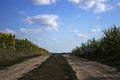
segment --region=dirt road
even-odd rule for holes
[[[35,58],[29,59],[19,64],[13,65],[15,66],[8,67],[8,68],[4,70],[0,70],[0,80],[16,80],[21,77],[26,73],[35,68],[47,59],[49,56],[40,56]]]
[[[71,55],[63,55],[67,60],[70,65],[71,65],[73,69],[76,73],[78,80],[120,80],[120,72],[116,70],[116,69],[103,64],[97,62],[91,61],[81,58]],[[23,76],[30,71],[35,68],[47,59],[50,56],[42,56],[34,58],[33,58],[23,62],[19,64],[17,64],[8,68],[4,70],[0,70],[0,80],[16,80],[21,77]]]
[[[114,68],[112,68],[108,66],[97,62],[91,61],[81,58],[71,55],[63,55],[67,60],[72,67],[74,71],[75,71],[78,78],[78,80],[120,80],[120,72],[119,72]]]
[[[55,55],[57,54],[53,55],[46,61],[46,62],[35,69],[31,71],[27,74],[19,79],[17,80],[77,80],[77,78],[75,74],[72,69],[68,63],[62,55],[57,55],[59,54]]]

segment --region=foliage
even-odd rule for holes
[[[31,52],[45,54],[47,54],[50,53],[46,50],[34,44],[33,43],[26,39],[16,39],[15,42],[15,46],[16,50],[21,51],[25,51],[26,53]]]
[[[47,54],[47,55],[50,54],[47,50],[40,47],[34,44],[28,40],[26,39],[16,39],[15,36],[16,35],[3,33],[0,32],[0,67],[5,65],[9,63],[11,64],[11,62],[13,62],[17,60],[22,58],[26,58],[28,57],[40,55]]]
[[[92,60],[96,60],[110,65],[117,66],[119,67],[120,65],[120,57],[119,59],[120,55],[120,28],[115,26],[115,24],[113,27],[107,30],[105,30],[103,31],[104,35],[99,40],[95,40],[95,38],[91,39],[93,40],[88,40],[87,43],[82,43],[80,47],[75,47],[77,48],[73,49],[72,54],[79,56],[81,56],[85,58],[91,59]]]
[[[7,49],[12,50],[10,49],[14,50],[15,48],[15,35],[3,33],[0,33],[0,48],[5,49]]]
[[[101,40],[101,45],[104,52],[109,55],[120,55],[120,28],[118,28],[115,26],[112,28],[104,31],[104,35],[102,39]]]

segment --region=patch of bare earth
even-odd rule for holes
[[[35,58],[29,59],[23,62],[12,66],[7,68],[8,69],[2,70],[0,70],[0,80],[16,80],[21,77],[25,75],[24,74],[28,73],[28,72],[37,67],[41,64],[48,59],[49,56],[45,56],[47,55],[43,56],[40,56]]]
[[[69,55],[65,54],[67,55],[63,55],[67,60],[70,65],[71,65],[73,69],[76,73],[78,80],[120,80],[120,71],[117,71],[116,69],[106,65],[93,61],[89,61],[89,60],[77,57],[73,55]]]

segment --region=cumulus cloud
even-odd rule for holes
[[[29,24],[36,24],[40,26],[50,27],[56,29],[58,28],[58,21],[56,20],[59,20],[59,16],[55,15],[36,15],[38,16],[28,17],[26,18],[25,21],[26,22]]]
[[[10,34],[16,34],[16,31],[10,29],[6,29],[2,31],[2,32]]]
[[[68,1],[73,3],[77,5],[79,8],[84,9],[86,10],[94,7],[94,13],[99,13],[107,11],[112,9],[112,6],[109,4],[107,4],[108,0],[68,0]]]
[[[102,30],[98,28],[94,28],[96,29],[91,29],[92,32],[100,32]]]
[[[88,35],[83,33],[80,33],[76,35],[79,37],[86,38],[88,37]]]
[[[39,33],[42,31],[39,29],[32,29],[20,28],[20,33],[28,34],[32,34]]]
[[[84,10],[91,8],[95,5],[95,1],[91,0],[93,1],[85,1],[81,2],[81,5],[80,3],[79,8],[86,9]]]
[[[94,13],[98,13],[103,12],[106,10],[106,5],[102,3],[98,3],[96,6],[95,10],[94,8]]]
[[[31,0],[32,3],[36,5],[48,5],[56,3],[56,0]]]
[[[109,5],[104,3],[98,3],[97,5],[96,3],[96,8],[94,9],[94,13],[99,13],[104,12],[110,10],[112,10],[112,6]]]

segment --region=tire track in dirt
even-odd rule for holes
[[[75,55],[69,55],[65,54],[67,55],[63,55],[67,60],[68,62],[72,67],[74,71],[75,71],[78,78],[78,80],[120,80],[120,71],[117,71],[116,69],[106,65],[93,61],[89,61],[89,60],[74,56]]]
[[[29,59],[23,62],[12,66],[7,68],[8,69],[2,70],[0,70],[0,80],[16,80],[21,77],[25,75],[23,74],[25,74],[33,69],[37,67],[41,64],[48,59],[49,56],[45,55],[44,56],[40,56],[35,58]]]

